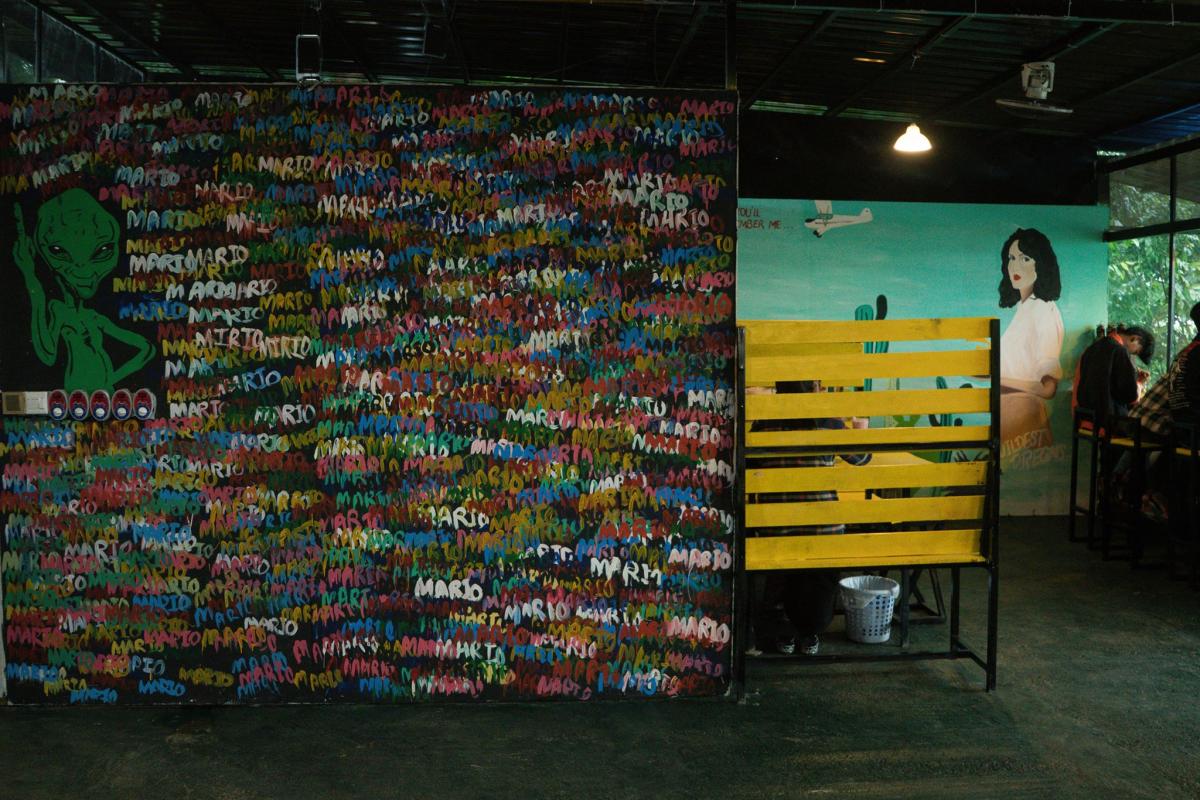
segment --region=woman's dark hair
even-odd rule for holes
[[[1014,307],[1020,300],[1020,291],[1012,286],[1007,270],[1008,251],[1013,243],[1017,241],[1020,251],[1034,260],[1037,277],[1032,289],[1032,295],[1045,301],[1055,301],[1061,296],[1061,283],[1059,263],[1049,240],[1043,233],[1035,229],[1018,229],[1005,242],[1001,250],[1001,280],[999,286],[1000,308]]]

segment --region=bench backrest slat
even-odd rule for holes
[[[746,471],[746,492],[751,494],[831,490],[855,491],[963,486],[983,486],[987,477],[986,464],[982,462],[943,463],[930,462],[923,465],[893,464],[853,466],[839,460],[831,467],[798,467],[756,468],[750,463]]]
[[[746,543],[746,569],[753,570],[887,566],[893,564],[977,563],[981,561],[982,530],[942,530],[938,531],[908,531],[893,533],[846,534],[837,536],[775,536],[748,539]]]
[[[859,383],[868,378],[914,378],[918,377],[986,375],[989,368],[989,352],[985,349],[951,351],[879,353],[863,353],[860,348],[850,353],[822,353],[810,355],[748,357],[745,382],[749,386],[771,386],[780,381],[820,379],[826,386]]]
[[[749,395],[746,399],[747,420],[767,422],[778,419],[951,413],[987,413],[989,409],[989,390],[972,388],[968,389],[923,389],[885,391],[796,394]]]
[[[746,447],[757,449],[767,448],[807,447],[854,448],[869,450],[873,447],[912,445],[912,449],[934,449],[940,444],[949,442],[986,444],[990,435],[990,427],[982,426],[871,428],[867,429],[779,431],[752,431],[747,434]]]
[[[752,348],[761,345],[785,343],[860,343],[872,341],[886,341],[971,340],[986,342],[990,335],[989,318],[932,318],[858,321],[773,321],[749,320],[739,321],[739,325],[747,330],[748,345]]]
[[[747,507],[746,524],[752,528],[815,526],[842,524],[954,521],[981,521],[984,510],[983,495],[954,496],[903,498],[875,498],[867,500],[845,499],[788,503],[755,503]]]

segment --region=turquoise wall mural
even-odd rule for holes
[[[1101,238],[1109,213],[1101,206],[967,205],[849,201],[741,199],[738,215],[738,317],[744,319],[846,319],[999,316],[1002,334],[1002,455],[1001,510],[1005,515],[1066,514],[1069,488],[1070,402],[1075,365],[1097,324],[1106,321],[1107,249]],[[940,380],[948,385],[982,385],[976,377],[947,375]],[[923,419],[923,424],[955,424],[955,419]],[[905,342],[876,344],[903,352]],[[889,419],[874,419],[872,425],[888,425]],[[875,382],[874,390],[895,388]]]

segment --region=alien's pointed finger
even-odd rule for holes
[[[33,267],[33,248],[24,224],[22,208],[19,203],[14,203],[14,214],[17,235],[13,244],[13,255],[18,267],[26,271]]]
[[[32,241],[25,224],[23,212],[20,203],[14,203],[14,216],[17,235],[16,242],[28,252],[32,255]]]
[[[12,249],[13,259],[18,269],[24,274],[32,274],[33,266],[33,262],[31,250],[25,238],[21,236],[13,245]]]

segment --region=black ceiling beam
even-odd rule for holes
[[[911,48],[896,57],[893,62],[873,78],[824,112],[824,117],[835,117],[848,108],[850,104],[879,84],[906,67],[911,67],[927,50],[931,49],[968,21],[970,16],[958,16],[950,19],[934,30],[930,32]]]
[[[708,3],[699,3],[693,6],[689,24],[681,39],[671,63],[666,73],[660,82],[660,86],[665,87],[670,83],[682,61],[683,57],[695,36],[699,30],[708,10]]]
[[[893,13],[960,16],[969,15],[981,18],[1011,19],[1016,18],[1056,18],[1075,22],[1180,25],[1200,26],[1200,5],[1164,2],[1130,2],[1126,0],[844,0],[840,2],[805,2],[801,0],[755,0],[740,4],[744,10],[779,10]]]
[[[112,38],[122,40],[150,54],[156,60],[167,64],[178,72],[187,80],[198,80],[198,74],[192,66],[178,61],[168,56],[135,29],[130,22],[124,20],[112,13],[101,10],[87,0],[72,0],[71,7],[83,17],[93,17],[92,21]],[[33,4],[42,10],[44,4],[35,0]],[[52,15],[56,12],[48,11]]]
[[[828,11],[819,17],[780,59],[776,65],[753,90],[743,97],[739,106],[743,109],[750,109],[761,94],[788,64],[794,56],[814,41],[837,16],[836,12]]]
[[[558,73],[558,82],[561,83],[565,80],[565,75],[567,68],[567,61],[570,27],[570,4],[563,4],[561,15],[560,36],[560,67]]]
[[[441,5],[447,28],[447,33],[455,59],[457,60],[462,70],[464,83],[470,83],[472,74],[454,24],[455,4],[448,0],[441,0]]]
[[[955,112],[986,97],[1018,79],[1020,64],[1038,61],[1053,61],[1065,54],[1119,27],[1120,23],[1110,23],[1086,25],[1032,57],[1024,57],[1009,70],[977,87],[970,92],[947,105],[921,116],[922,121],[935,120]]]
[[[337,37],[350,56],[351,60],[363,75],[367,82],[374,83],[378,81],[378,73],[364,54],[365,48],[355,42],[347,32],[344,22],[334,9],[335,3],[329,3],[322,6],[322,28],[327,23],[333,35]]]
[[[205,20],[209,28],[217,34],[217,38],[228,42],[239,52],[247,54],[255,67],[265,74],[268,79],[278,82],[283,81],[282,75],[274,68],[264,63],[259,57],[259,48],[251,45],[237,32],[236,26],[223,25],[217,16],[209,6],[207,0],[193,0],[196,8]]]
[[[1182,54],[1170,57],[1162,60],[1148,70],[1140,71],[1131,77],[1117,84],[1104,87],[1081,97],[1071,98],[1072,105],[1077,106],[1086,105],[1111,94],[1122,91],[1143,81],[1151,79],[1177,68],[1182,67],[1200,58],[1200,45]]]
[[[737,0],[726,0],[724,20],[725,45],[724,49],[725,63],[724,73],[725,77],[725,89],[729,91],[737,91],[737,52],[736,48],[737,42]]]

